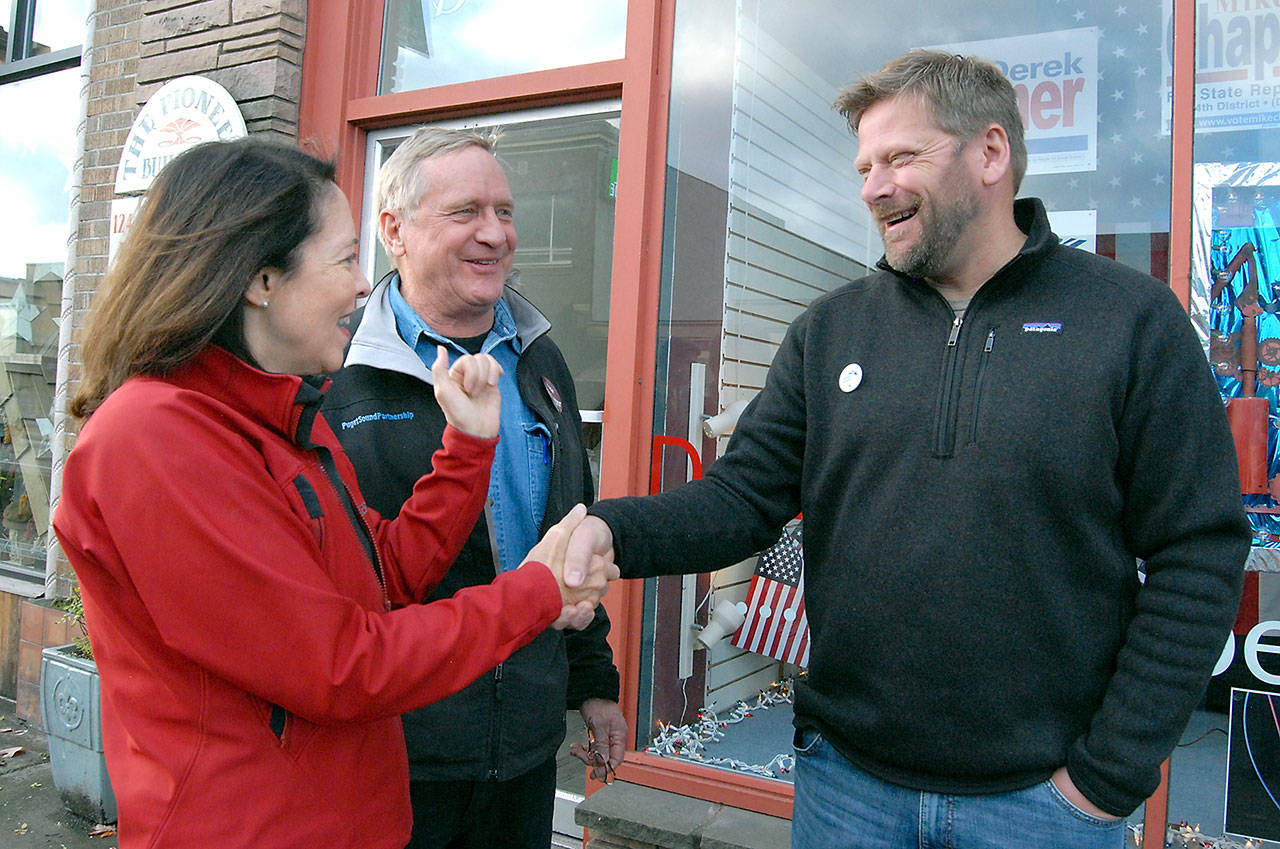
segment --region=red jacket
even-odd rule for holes
[[[495,442],[451,430],[396,521],[385,521],[365,506],[349,463],[318,408],[322,392],[298,377],[261,373],[216,347],[170,378],[132,378],[109,397],[87,422],[65,466],[62,497],[53,525],[82,586],[89,632],[102,678],[104,744],[120,814],[120,847],[404,847],[411,823],[405,748],[398,715],[456,692],[545,629],[561,612],[560,592],[548,569],[525,567],[431,605],[414,604],[434,586],[458,552],[481,511]],[[331,479],[339,474],[368,532],[361,535]],[[377,549],[378,569],[370,563],[366,541]]]

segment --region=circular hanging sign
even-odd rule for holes
[[[169,81],[149,98],[134,121],[125,142],[116,176],[115,189],[116,194],[136,194],[145,192],[165,164],[185,150],[201,142],[237,138],[247,134],[243,118],[234,98],[218,83],[201,76],[184,76]]]
[[[116,174],[108,246],[108,263],[113,260],[140,203],[141,198],[165,164],[185,150],[201,142],[236,138],[248,135],[243,118],[235,99],[218,83],[201,76],[183,76],[169,81],[149,98],[134,121],[125,142]]]

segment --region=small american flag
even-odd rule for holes
[[[779,541],[760,555],[750,586],[744,623],[730,642],[740,648],[804,667],[808,664],[809,653],[809,629],[803,596],[804,588],[802,540],[802,529],[798,526],[784,530]]]

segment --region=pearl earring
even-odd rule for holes
[[[264,308],[264,309],[268,307],[268,301],[264,299],[261,303],[262,308]]]

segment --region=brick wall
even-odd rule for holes
[[[304,0],[151,0],[145,2],[139,37],[141,57],[136,68],[139,103],[171,78],[192,74],[205,75],[226,88],[239,105],[250,133],[269,133],[284,139],[296,139],[305,17]]]
[[[64,319],[70,319],[72,329],[68,348],[62,353],[67,364],[64,379],[70,380],[69,395],[80,372],[80,337],[77,330],[83,326],[88,305],[106,269],[110,207],[114,192],[115,172],[126,137],[138,109],[135,79],[138,65],[140,28],[144,4],[141,0],[96,0],[90,28],[91,43],[86,53],[89,80],[84,128],[84,152],[78,181],[80,186],[74,261],[69,284],[64,287],[64,300],[69,292],[71,302],[63,304]],[[58,571],[62,578],[54,588],[56,595],[66,595],[70,571],[63,560]],[[64,435],[67,451],[74,440],[73,433]],[[61,475],[61,466],[54,467],[53,475]]]
[[[62,645],[72,642],[79,633],[79,628],[70,622],[64,613],[51,607],[45,600],[22,600],[21,609],[16,713],[39,729],[43,727],[40,705],[40,690],[39,686],[42,648]]]
[[[305,28],[305,0],[96,0],[91,13],[87,57],[88,80],[84,121],[84,152],[73,179],[79,185],[74,254],[64,291],[63,317],[70,330],[63,342],[65,397],[73,396],[80,371],[82,334],[87,312],[106,270],[115,172],[133,120],[148,97],[169,80],[184,75],[203,75],[222,85],[239,104],[249,133],[266,133],[286,141],[296,138],[301,82],[301,58]],[[37,629],[24,608],[18,670],[18,715],[39,724],[37,652],[47,636],[44,628]],[[63,459],[75,442],[74,423],[55,412],[54,478],[61,474]],[[56,556],[57,574],[51,588],[54,595],[67,595],[74,577],[64,557]]]

